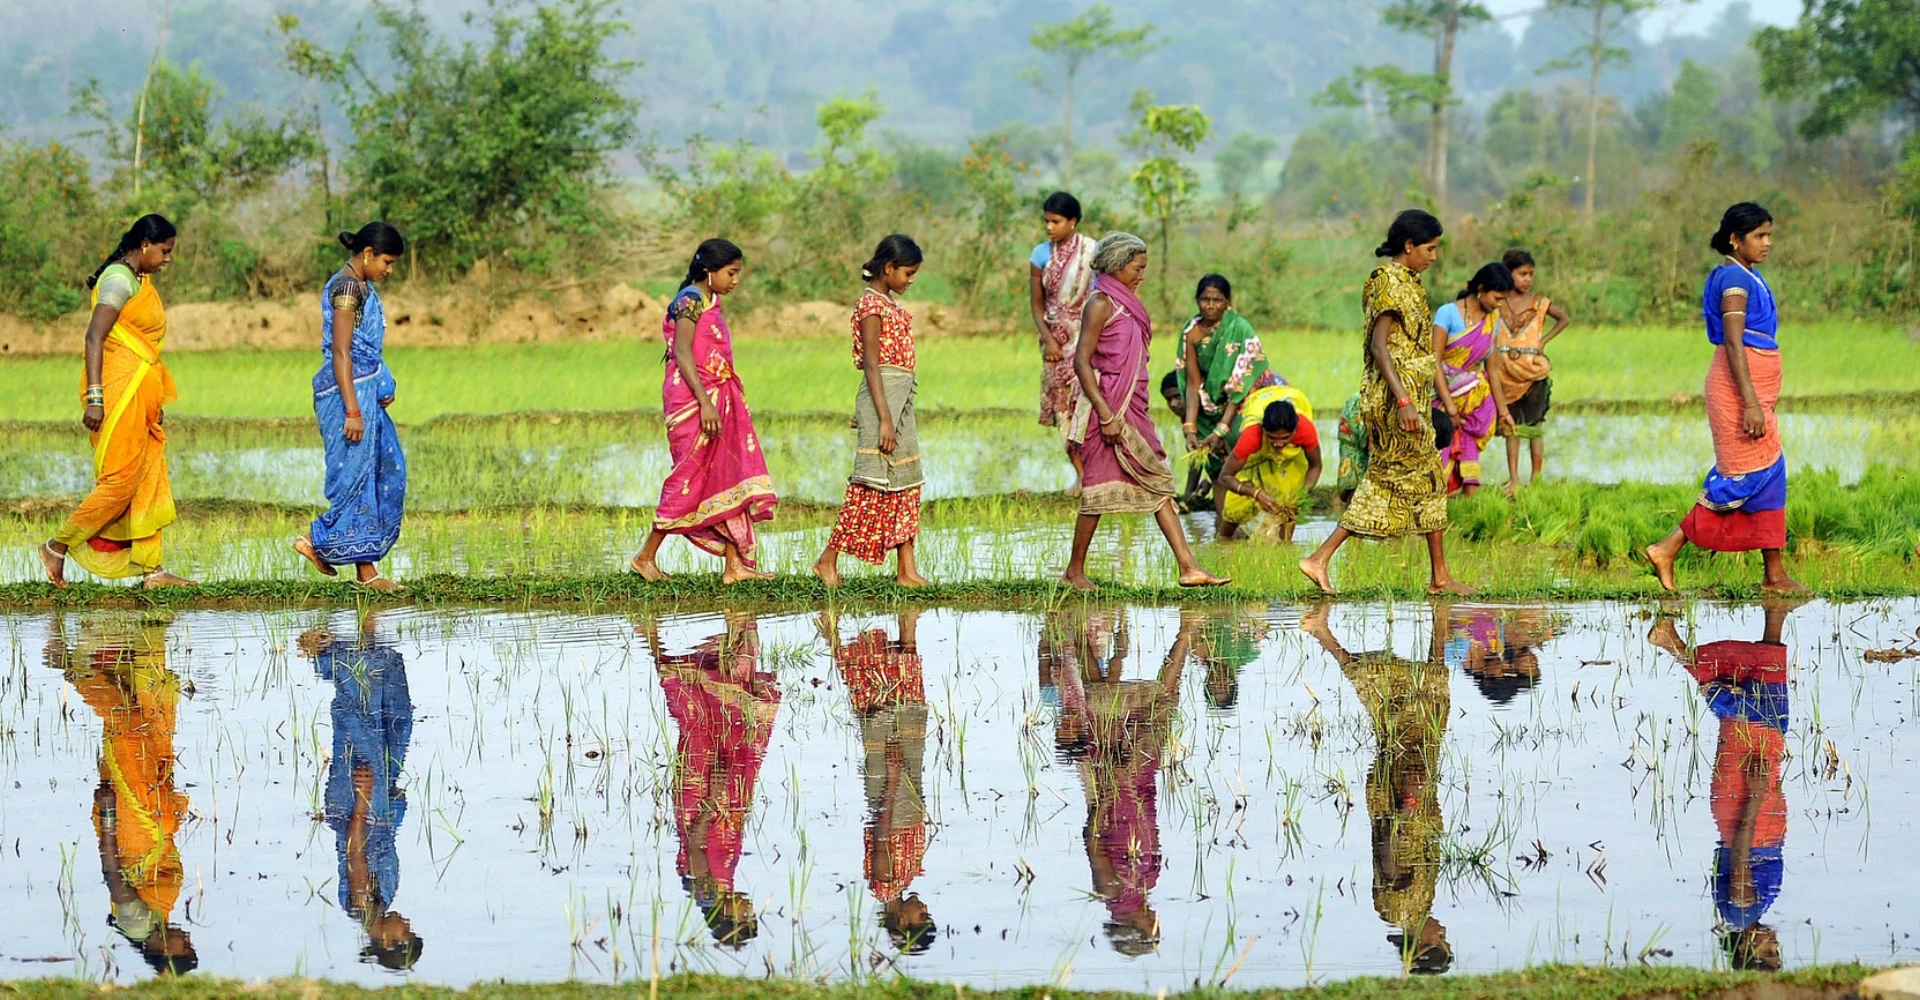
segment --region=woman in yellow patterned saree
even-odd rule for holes
[[[83,422],[91,433],[96,486],[51,539],[39,551],[48,578],[56,587],[65,587],[65,561],[70,558],[95,576],[112,579],[140,576],[145,588],[196,584],[161,569],[161,530],[176,518],[165,459],[164,405],[176,399],[175,384],[160,356],[167,330],[165,311],[151,277],[169,264],[176,244],[176,228],[162,216],[148,215],[136,221],[88,284],[93,293],[93,309],[86,339],[82,396],[85,407]]]
[[[1369,435],[1369,465],[1338,527],[1315,552],[1299,564],[1302,572],[1324,592],[1336,593],[1329,576],[1330,559],[1351,536],[1384,540],[1417,533],[1427,536],[1430,562],[1429,592],[1465,594],[1473,592],[1450,575],[1444,556],[1444,537],[1448,522],[1446,481],[1430,415],[1438,364],[1431,336],[1431,308],[1420,275],[1436,261],[1443,230],[1437,217],[1413,208],[1398,214],[1376,256],[1392,258],[1369,275],[1362,294],[1367,334],[1359,412]]]

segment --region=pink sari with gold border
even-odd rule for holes
[[[690,287],[677,296],[662,325],[667,349],[663,389],[663,409],[673,467],[664,482],[654,524],[655,529],[684,536],[700,549],[719,556],[731,541],[749,567],[754,565],[755,523],[773,518],[777,501],[731,353],[731,335],[717,299],[707,299]],[[671,355],[677,317],[697,318],[692,354],[700,379],[699,389],[720,412],[721,434],[711,440],[701,431],[697,390],[685,382]]]

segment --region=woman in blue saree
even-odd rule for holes
[[[342,233],[339,240],[350,251],[350,260],[328,283],[322,295],[322,365],[313,380],[314,407],[325,453],[327,509],[293,545],[322,575],[337,576],[336,566],[354,564],[358,584],[376,590],[389,591],[395,587],[376,567],[398,540],[404,511],[407,465],[387,410],[396,394],[396,382],[383,360],[384,311],[374,284],[390,275],[398,258],[405,253],[405,241],[395,228],[383,222],[370,222],[357,233]]]

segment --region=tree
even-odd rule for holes
[[[1892,111],[1906,118],[1911,128],[1920,128],[1920,0],[1807,0],[1800,21],[1791,28],[1769,27],[1757,32],[1751,43],[1760,56],[1763,88],[1771,97],[1813,96],[1813,107],[1798,127],[1809,139],[1838,134],[1855,122]]]
[[[1248,184],[1259,179],[1269,161],[1278,148],[1278,143],[1271,138],[1244,131],[1235,133],[1215,154],[1214,159],[1223,191],[1234,199],[1244,194]]]
[[[609,16],[610,0],[488,0],[481,39],[454,44],[436,35],[417,1],[374,0],[374,22],[385,39],[387,70],[370,71],[354,47],[328,54],[288,47],[288,61],[298,71],[297,50],[309,72],[334,84],[355,136],[348,160],[356,196],[368,202],[373,213],[402,222],[420,252],[461,268],[498,250],[536,267],[565,249],[555,242],[588,238],[605,231],[610,155],[631,143],[636,106],[616,86],[631,64],[609,56],[606,42],[626,27]]]
[[[1584,217],[1590,223],[1594,217],[1597,180],[1600,95],[1600,77],[1605,67],[1626,64],[1631,56],[1625,49],[1610,43],[1617,33],[1635,22],[1640,15],[1663,5],[1662,0],[1548,0],[1546,8],[1549,12],[1563,12],[1577,19],[1586,35],[1581,47],[1542,68],[1551,71],[1584,67],[1588,70],[1586,168],[1582,180]],[[1694,0],[1673,0],[1680,3],[1690,3]]]
[[[1144,157],[1130,177],[1142,212],[1158,225],[1161,248],[1160,280],[1162,308],[1170,308],[1168,280],[1172,269],[1171,232],[1173,221],[1191,205],[1200,187],[1197,173],[1180,159],[1180,154],[1192,155],[1213,133],[1211,120],[1196,105],[1156,105],[1152,93],[1140,88],[1130,102],[1130,109],[1139,117],[1136,127],[1123,139],[1126,146]]]
[[[1397,0],[1383,11],[1383,21],[1394,28],[1433,39],[1434,51],[1433,73],[1413,74],[1391,64],[1357,69],[1323,91],[1323,103],[1351,106],[1361,105],[1360,89],[1370,83],[1384,92],[1391,111],[1397,112],[1424,105],[1428,112],[1428,129],[1426,177],[1434,198],[1444,216],[1448,189],[1448,110],[1456,101],[1451,81],[1452,63],[1458,35],[1463,25],[1492,21],[1492,14],[1483,4],[1469,0]]]
[[[1050,86],[1038,71],[1027,71],[1024,75],[1038,90],[1061,102],[1063,125],[1062,184],[1066,187],[1072,186],[1074,144],[1073,131],[1076,88],[1080,74],[1102,58],[1129,59],[1137,58],[1164,44],[1164,39],[1157,37],[1158,29],[1151,23],[1128,29],[1115,28],[1115,11],[1104,2],[1089,8],[1076,17],[1062,22],[1037,24],[1030,37],[1031,48],[1054,58],[1059,65],[1060,81],[1057,88]]]

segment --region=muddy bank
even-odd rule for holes
[[[656,338],[667,302],[625,284],[581,283],[494,303],[459,286],[434,289],[401,285],[383,292],[388,318],[387,344],[402,347],[446,347],[479,344]],[[305,349],[317,346],[322,336],[318,292],[282,301],[187,303],[168,306],[168,350]],[[798,336],[845,331],[851,303],[814,301],[765,306],[733,319],[738,333],[763,336]],[[53,355],[79,351],[87,314],[75,313],[50,322],[32,322],[0,313],[0,355]],[[919,332],[976,334],[1006,329],[1005,322],[976,320],[949,306],[909,301]]]

